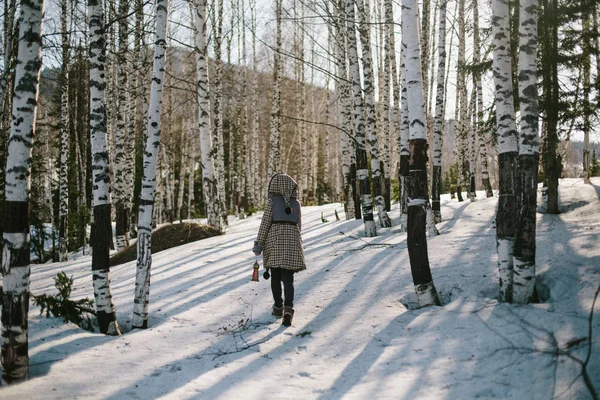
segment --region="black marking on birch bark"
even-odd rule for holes
[[[92,271],[107,270],[110,268],[109,259],[110,243],[112,236],[111,219],[110,221],[111,209],[111,205],[109,204],[94,206],[93,213],[94,213],[95,233],[95,237],[94,250],[92,260]]]
[[[498,238],[509,237],[514,237],[516,226],[516,214],[517,209],[516,184],[517,152],[506,152],[498,154],[499,164],[499,170],[502,175],[499,180],[499,187],[500,195],[498,201],[498,207],[496,219],[497,232]]]
[[[519,155],[518,160],[521,180],[520,184],[521,188],[518,221],[515,237],[514,256],[519,259],[531,264],[535,263],[536,235],[536,219],[537,197],[537,177],[539,161],[539,154],[533,155]]]
[[[107,333],[109,327],[111,323],[116,321],[116,314],[113,312],[99,311],[98,309],[97,314],[97,318],[99,326],[100,332],[105,333]]]
[[[426,212],[424,207],[420,205],[408,206],[408,224],[407,245],[409,252],[410,265],[414,284],[419,285],[431,283],[433,281],[429,264],[428,257],[426,231]]]
[[[5,203],[5,209],[4,232],[9,233],[22,233],[27,234],[29,230],[29,202],[19,201],[7,201]]]
[[[2,331],[2,348],[1,352],[2,374],[2,380],[8,383],[20,381],[27,377],[27,372],[23,375],[22,368],[28,368],[28,326],[29,294],[28,290],[17,294],[8,292],[4,292],[2,300],[2,313],[1,320],[3,328]],[[25,333],[25,340],[17,338]],[[21,328],[16,331],[11,328],[18,327]]]

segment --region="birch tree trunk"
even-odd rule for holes
[[[591,184],[590,178],[591,174],[591,163],[590,140],[591,123],[590,114],[594,112],[591,111],[590,96],[591,87],[590,86],[590,73],[591,65],[590,61],[591,53],[591,45],[590,41],[591,31],[591,16],[585,10],[582,14],[582,52],[583,96],[583,128],[584,138],[583,163],[584,183]],[[582,9],[585,9],[586,0],[582,0]],[[594,32],[596,38],[599,32]]]
[[[117,62],[115,66],[117,76],[115,78],[118,83],[116,89],[116,129],[115,133],[114,186],[115,208],[116,221],[115,236],[116,248],[119,252],[127,247],[129,243],[128,237],[129,225],[129,211],[126,206],[127,201],[126,197],[127,189],[126,183],[127,171],[126,172],[128,148],[127,143],[129,140],[127,133],[128,128],[127,119],[128,102],[127,95],[128,84],[127,57],[129,33],[128,22],[129,4],[129,0],[119,0],[118,19],[118,52],[116,55]]]
[[[18,20],[19,37],[12,107],[12,122],[8,145],[8,154],[5,179],[5,198],[2,265],[3,287],[1,326],[2,346],[1,350],[2,378],[3,384],[17,383],[27,379],[29,370],[28,339],[28,324],[30,269],[29,209],[30,197],[32,140],[35,133],[35,117],[38,95],[39,79],[42,62],[41,46],[42,42],[43,0],[21,3],[21,13]]]
[[[514,217],[517,213],[517,173],[518,137],[514,111],[511,50],[509,29],[510,21],[508,0],[492,0],[492,31],[494,39],[493,62],[493,71],[495,88],[496,118],[498,134],[499,170],[499,196],[496,220],[496,229],[499,275],[500,301],[513,302],[513,258],[516,226]]]
[[[458,121],[458,132],[455,136],[455,144],[457,145],[458,157],[457,186],[457,195],[459,203],[463,201],[462,194],[464,180],[464,173],[467,144],[467,91],[466,84],[465,55],[466,40],[465,35],[465,0],[458,0],[458,37],[459,45],[457,63],[457,100],[456,104],[459,116]]]
[[[447,0],[441,0],[439,7],[439,32],[438,55],[437,83],[436,94],[435,119],[434,131],[433,158],[432,189],[432,208],[434,215],[434,222],[439,224],[442,220],[441,213],[440,200],[442,177],[442,143],[444,127],[445,95],[446,41],[446,22]]]
[[[398,151],[398,157],[393,157],[399,161],[396,173],[401,188],[399,168],[400,164],[399,162],[400,136],[400,87],[398,78],[395,53],[396,51],[392,0],[384,0],[384,13],[385,25],[384,29],[385,43],[385,61],[387,66],[389,66],[389,72],[386,72],[386,81],[387,79],[387,73],[391,74],[391,78],[389,82],[391,86],[391,97],[393,102],[389,109],[390,129],[393,133]],[[391,136],[390,132],[387,133]],[[391,168],[391,164],[388,168]]]
[[[213,33],[215,57],[215,94],[214,107],[215,111],[213,141],[213,154],[215,154],[214,163],[216,182],[218,190],[218,198],[221,203],[219,207],[221,222],[219,224],[222,228],[228,224],[227,214],[225,184],[224,157],[223,120],[223,105],[224,99],[223,95],[222,62],[221,58],[222,54],[222,41],[223,35],[222,31],[223,15],[223,0],[220,0],[215,4],[216,12],[213,8]]]
[[[192,217],[192,211],[195,205],[194,188],[194,177],[196,166],[196,158],[197,154],[196,147],[196,139],[194,135],[195,131],[193,128],[190,134],[189,141],[190,155],[188,159],[188,203],[187,216],[188,222]],[[194,126],[194,122],[192,122],[192,127]]]
[[[68,244],[67,240],[68,236],[68,168],[67,161],[69,145],[69,77],[68,72],[70,59],[69,55],[70,51],[68,27],[68,5],[67,0],[62,0],[61,6],[62,72],[62,85],[60,117],[60,156],[59,179],[59,205],[58,236],[59,258],[60,261],[68,261]]]
[[[520,182],[519,211],[515,236],[514,259],[513,298],[514,303],[527,303],[533,296],[535,285],[536,216],[537,200],[537,182],[539,159],[539,142],[538,127],[539,107],[537,87],[537,66],[536,61],[538,42],[538,4],[536,0],[520,0],[519,85],[520,113],[520,137],[518,161]]]
[[[111,219],[110,174],[107,147],[107,123],[104,91],[106,86],[104,73],[106,44],[103,6],[99,0],[88,0],[90,46],[89,50],[90,68],[90,125],[93,183],[93,208],[94,232],[92,246],[92,269],[94,292],[98,322],[101,332],[110,335],[120,335],[120,331],[112,301],[112,295],[110,290],[109,267],[109,254],[112,236]]]
[[[368,237],[376,236],[376,226],[373,217],[373,204],[371,196],[369,173],[367,163],[365,128],[365,119],[364,119],[362,91],[360,79],[360,70],[357,49],[357,43],[355,27],[355,13],[353,0],[346,0],[345,4],[348,46],[349,72],[354,101],[354,127],[356,143],[356,171],[362,203],[362,212],[365,229],[365,235]]]
[[[423,88],[418,27],[418,9],[416,0],[405,0],[402,7],[402,34],[406,69],[402,72],[406,75],[408,97],[408,106],[410,137],[410,183],[409,187],[407,243],[414,286],[420,307],[432,305],[440,305],[438,294],[433,281],[429,264],[426,235],[426,218],[428,198],[427,187],[427,144],[425,102]]]
[[[275,0],[275,7],[276,29],[274,55],[273,78],[273,94],[271,110],[269,146],[268,177],[270,177],[276,172],[280,171],[280,153],[281,119],[281,80],[282,68],[281,61],[282,39],[281,25],[282,11],[282,0]]]
[[[492,197],[493,193],[490,181],[488,168],[487,141],[487,135],[483,128],[484,123],[483,116],[483,98],[482,75],[479,69],[481,58],[481,53],[479,23],[479,13],[478,0],[473,0],[474,35],[473,40],[474,46],[473,63],[478,69],[474,73],[476,96],[476,105],[477,109],[475,124],[477,132],[477,137],[479,141],[479,154],[481,169],[482,183],[486,193],[486,197]]]
[[[356,196],[351,173],[351,166],[353,162],[354,147],[352,141],[352,107],[351,90],[346,63],[347,59],[346,54],[346,41],[347,33],[343,0],[337,0],[334,4],[334,9],[336,25],[336,30],[335,47],[337,74],[336,87],[339,97],[339,103],[341,118],[341,124],[345,129],[340,130],[340,144],[342,163],[344,206],[345,215],[347,220],[352,219],[356,213],[354,200]]]
[[[207,65],[207,56],[208,50],[206,32],[207,32],[206,25],[207,0],[195,0],[196,54],[197,91],[198,105],[198,125],[201,155],[202,173],[203,193],[206,206],[207,217],[209,225],[220,231],[222,230],[221,219],[222,210],[220,209],[222,203],[220,199],[216,179],[214,165],[214,155],[211,137],[210,104],[210,98]]]
[[[252,169],[250,186],[253,193],[252,200],[254,201],[253,206],[255,207],[260,203],[262,190],[260,189],[259,166],[259,125],[258,88],[258,75],[256,49],[256,35],[252,35],[252,62],[253,66],[252,81],[252,126],[251,141],[252,153],[251,160]],[[256,33],[256,0],[251,1],[252,7],[252,30]]]
[[[163,85],[165,72],[166,42],[166,35],[168,20],[168,0],[155,0],[156,20],[153,73],[152,77],[148,115],[148,137],[146,142],[144,154],[142,186],[140,199],[138,222],[137,261],[132,328],[146,329],[148,325],[148,310],[150,286],[152,223],[158,155],[160,148],[162,98]]]
[[[402,79],[400,114],[400,132],[399,136],[400,148],[400,175],[399,179],[400,185],[400,208],[401,212],[400,223],[402,229],[407,229],[408,211],[408,194],[410,185],[409,166],[411,152],[409,146],[409,127],[410,123],[409,119],[408,102],[408,87],[406,77],[406,65],[405,44],[403,39],[401,43],[402,47],[401,54],[401,69]]]
[[[380,150],[377,138],[377,121],[375,105],[375,90],[372,61],[372,56],[370,42],[371,38],[370,31],[370,10],[363,5],[363,0],[358,0],[358,16],[359,24],[358,29],[361,42],[362,52],[364,92],[365,96],[367,143],[370,151],[373,194],[378,213],[379,225],[382,227],[391,227],[391,220],[387,213],[385,201],[383,194],[383,174],[381,170],[380,154]],[[372,236],[376,236],[376,231],[373,231]]]

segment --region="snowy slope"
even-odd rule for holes
[[[440,235],[428,239],[433,278],[445,306],[411,310],[414,298],[405,234],[398,230],[398,209],[393,210],[395,227],[378,230],[379,237],[363,238],[361,221],[335,221],[334,209],[343,217],[343,208],[338,204],[303,208],[303,235],[308,269],[296,275],[296,314],[291,328],[284,328],[269,314],[272,303],[268,281],[250,282],[253,261],[252,244],[260,222],[260,214],[241,221],[232,220],[227,234],[165,251],[153,256],[149,329],[129,331],[133,299],[135,261],[111,269],[112,288],[119,321],[125,332],[121,337],[107,337],[85,331],[54,318],[47,319],[32,305],[30,313],[30,380],[18,385],[0,388],[0,399],[52,399],[77,398],[128,399],[368,399],[592,399],[581,375],[581,362],[588,356],[589,314],[600,281],[600,179],[594,178],[592,187],[574,179],[561,181],[561,204],[565,212],[557,216],[538,214],[537,270],[540,294],[546,302],[523,306],[498,303],[494,218],[497,198],[486,199],[482,192],[474,203],[443,199]],[[53,277],[62,270],[76,279],[73,297],[93,297],[89,255],[68,262],[32,266],[32,293],[54,292]],[[600,393],[600,298],[592,324],[592,352],[586,369],[591,382]],[[321,223],[321,211],[330,222]]]

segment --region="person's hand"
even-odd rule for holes
[[[262,252],[262,247],[258,241],[255,241],[254,244],[254,246],[252,250],[255,256],[259,256]]]

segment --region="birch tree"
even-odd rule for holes
[[[69,145],[69,77],[68,72],[70,59],[69,55],[70,51],[68,23],[68,0],[61,1],[61,22],[62,56],[61,87],[60,130],[60,155],[59,178],[59,208],[58,233],[59,261],[67,261],[68,257],[67,239],[68,235],[67,229],[68,225],[68,168],[67,161]]]
[[[259,172],[259,125],[258,82],[257,57],[256,54],[256,35],[252,35],[252,93],[251,98],[252,106],[251,110],[252,114],[252,121],[251,144],[252,151],[251,162],[252,168],[250,186],[253,193],[252,197],[253,205],[256,206],[261,200],[261,196]],[[256,32],[256,0],[251,1],[252,23],[252,28],[253,32]]]
[[[97,315],[100,332],[111,335],[119,335],[120,331],[112,301],[112,295],[110,289],[109,266],[109,254],[111,243],[111,205],[109,160],[107,148],[107,122],[105,100],[105,56],[106,48],[104,14],[102,2],[98,0],[88,0],[89,24],[90,93],[90,128],[92,163],[93,195],[93,217],[94,225],[92,263],[92,274]]]
[[[354,0],[346,0],[345,4],[348,48],[349,72],[349,79],[351,83],[354,102],[354,129],[356,144],[356,173],[359,184],[359,188],[362,206],[362,213],[366,236],[371,237],[376,236],[376,227],[373,217],[373,204],[371,196],[369,173],[367,163],[364,109],[361,84],[360,79],[360,69],[358,61],[357,43],[355,25],[355,19]]]
[[[355,191],[355,187],[352,183],[354,180],[351,174],[354,161],[354,147],[352,141],[352,104],[350,83],[348,79],[346,48],[346,40],[347,32],[345,20],[344,0],[336,0],[334,4],[334,14],[336,31],[335,46],[336,63],[338,79],[336,81],[336,90],[338,95],[341,118],[341,124],[346,130],[340,130],[340,144],[342,164],[344,203],[344,208],[347,220],[352,218],[356,213],[354,200],[356,196]]]
[[[479,141],[479,154],[481,169],[482,184],[486,192],[486,197],[493,197],[488,168],[488,159],[486,142],[488,137],[483,128],[483,95],[482,74],[480,70],[481,54],[480,34],[479,25],[479,11],[478,0],[473,0],[473,16],[474,22],[473,29],[474,33],[473,40],[474,46],[473,63],[476,67],[474,73],[474,89],[476,92],[476,118],[473,122],[477,130],[476,135]]]
[[[145,144],[142,185],[139,208],[138,223],[137,261],[132,328],[146,329],[148,325],[148,311],[150,284],[152,224],[152,219],[154,202],[157,164],[160,147],[162,95],[165,71],[166,45],[166,36],[168,20],[168,0],[155,0],[156,24],[154,50],[154,58],[147,126],[148,137]]]
[[[465,53],[466,42],[465,33],[465,0],[458,0],[458,38],[459,44],[457,62],[457,112],[459,117],[457,121],[458,129],[458,133],[455,132],[455,144],[458,156],[457,189],[457,195],[459,203],[463,201],[462,194],[463,186],[465,161],[467,144],[467,89],[466,84]]]
[[[514,261],[513,298],[514,303],[527,303],[533,295],[535,284],[536,217],[537,195],[537,182],[539,159],[539,148],[538,125],[539,107],[537,85],[537,66],[536,62],[538,39],[538,6],[536,0],[520,0],[519,11],[520,22],[519,59],[519,93],[521,118],[520,123],[520,137],[518,163],[519,169],[519,211],[515,236]]]
[[[440,305],[439,297],[432,278],[428,257],[426,233],[426,219],[428,198],[427,187],[427,146],[426,121],[418,27],[418,9],[416,0],[405,0],[402,6],[402,34],[403,54],[405,58],[405,70],[408,99],[408,113],[410,136],[410,180],[408,198],[408,212],[407,241],[412,275],[419,306]]]
[[[127,247],[129,243],[128,239],[129,223],[129,211],[126,206],[127,204],[127,187],[126,185],[128,148],[127,143],[130,139],[127,134],[127,130],[128,126],[127,121],[129,99],[127,97],[128,82],[127,57],[129,33],[128,21],[129,5],[129,0],[119,0],[118,17],[118,47],[116,57],[116,79],[118,83],[116,89],[116,129],[115,133],[114,184],[115,210],[116,219],[115,236],[116,247],[117,251],[121,251]]]
[[[439,223],[442,219],[441,214],[440,199],[442,175],[442,142],[444,126],[445,88],[446,48],[446,22],[447,0],[441,0],[439,7],[439,32],[437,81],[434,131],[432,185],[432,208],[434,215],[434,222]]]
[[[210,98],[207,66],[207,55],[208,51],[206,30],[206,22],[207,0],[195,0],[195,25],[197,90],[198,108],[198,125],[201,155],[203,193],[206,206],[207,219],[207,223],[220,231],[222,230],[221,219],[221,201],[218,196],[219,192],[215,175],[212,139],[211,141]]]
[[[370,40],[371,42],[370,27],[370,13],[369,8],[364,5],[363,0],[358,0],[358,17],[359,23],[358,28],[362,51],[363,75],[366,117],[366,124],[367,142],[370,153],[373,194],[378,213],[379,223],[381,227],[391,227],[391,220],[387,213],[385,200],[382,194],[383,190],[383,174],[381,170],[380,155],[380,150],[377,138],[377,122],[375,104],[375,91]],[[375,230],[372,236],[376,235]]]
[[[5,179],[5,198],[2,265],[3,287],[1,327],[2,345],[1,351],[2,377],[3,384],[17,383],[28,378],[29,367],[28,342],[28,325],[30,264],[29,206],[30,202],[31,164],[32,141],[35,133],[35,115],[38,97],[39,79],[42,61],[41,47],[42,43],[43,0],[21,3],[21,12],[18,20],[19,36],[12,107],[12,121],[8,144],[8,155]]]
[[[494,38],[493,63],[493,73],[495,89],[496,120],[498,134],[499,196],[496,220],[496,232],[499,274],[500,301],[512,302],[513,282],[513,258],[515,238],[515,215],[517,215],[517,199],[516,195],[518,140],[518,134],[515,120],[513,91],[511,47],[510,40],[510,20],[508,0],[492,0],[492,33]]]
[[[281,24],[282,0],[275,0],[275,6],[276,29],[275,40],[273,72],[273,96],[272,100],[270,124],[268,171],[268,176],[271,176],[280,169],[280,153],[281,119],[281,83],[282,67],[281,63],[282,39]]]
[[[218,191],[218,197],[221,204],[219,207],[221,214],[221,226],[227,225],[227,216],[225,184],[224,157],[223,120],[223,76],[222,49],[223,31],[222,27],[223,23],[223,0],[216,0],[212,14],[213,35],[215,58],[215,80],[214,85],[215,89],[214,102],[215,118],[214,116],[213,146],[212,150],[215,155],[214,162],[216,180]]]

